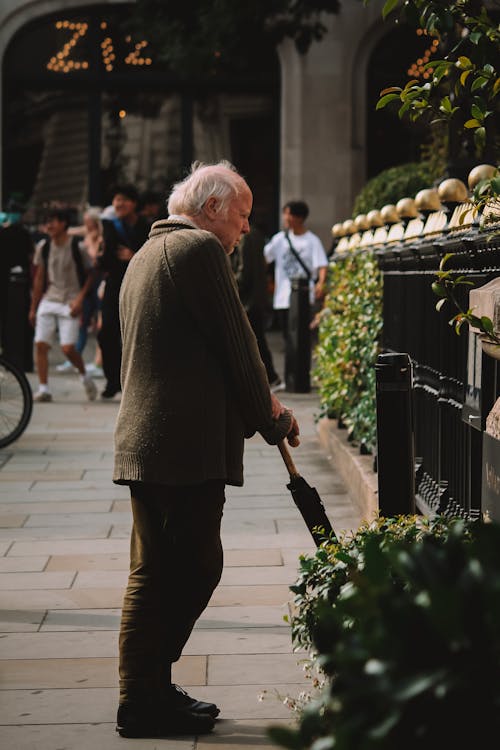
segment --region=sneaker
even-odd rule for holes
[[[87,374],[94,378],[104,378],[104,373],[102,367],[99,366],[93,363],[85,364],[86,374]]]
[[[97,388],[93,380],[89,377],[85,377],[83,383],[87,396],[87,398],[91,401],[95,400],[97,395]]]
[[[198,700],[190,696],[186,691],[176,684],[172,684],[170,689],[168,692],[168,698],[176,709],[187,709],[192,712],[208,714],[210,716],[215,719],[219,715],[220,710],[216,704]]]
[[[33,397],[33,401],[38,403],[45,402],[51,402],[52,400],[52,395],[50,392],[46,391],[38,391]]]
[[[62,373],[67,373],[72,371],[77,372],[79,371],[72,365],[72,364],[68,359],[64,362],[56,366],[56,371]]]
[[[132,738],[158,738],[185,735],[197,735],[209,733],[214,727],[216,720],[206,713],[198,713],[187,709],[175,708],[166,703],[160,704],[151,703],[147,705],[139,705],[123,703],[118,707],[116,731],[123,737]]]
[[[270,388],[271,392],[275,393],[276,392],[285,390],[285,384],[281,379],[278,375],[278,377],[270,383]]]

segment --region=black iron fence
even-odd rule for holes
[[[486,419],[500,393],[500,368],[497,360],[483,353],[478,336],[464,327],[459,336],[448,322],[458,310],[445,307],[440,313],[436,311],[437,298],[431,288],[441,260],[446,253],[455,253],[445,265],[480,286],[500,275],[500,234],[488,241],[488,235],[473,225],[465,230],[456,225],[454,231],[445,228],[436,233],[380,245],[376,253],[383,276],[383,330],[382,347],[384,352],[405,352],[410,356],[413,366],[416,509],[427,515],[438,513],[476,517],[485,511],[486,483],[494,485],[500,474],[500,455],[491,457],[485,471],[484,454]],[[467,310],[469,287],[462,287],[461,302]],[[488,507],[489,512],[500,517],[500,510]]]

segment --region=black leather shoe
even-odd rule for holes
[[[115,388],[108,386],[107,385],[103,391],[102,390],[101,397],[103,399],[112,399],[116,394],[120,392],[121,388]]]
[[[187,709],[173,708],[165,704],[159,705],[140,706],[126,703],[120,705],[118,709],[116,730],[120,736],[128,738],[157,738],[186,735],[197,735],[209,733],[214,727],[215,719],[205,713],[198,713]]]
[[[213,718],[215,718],[219,715],[220,711],[216,704],[198,700],[188,695],[188,693],[179,686],[173,683],[167,694],[167,700],[171,700],[175,708],[187,709],[196,713],[207,714]]]

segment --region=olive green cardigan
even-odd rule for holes
[[[272,419],[270,390],[255,338],[240,300],[228,257],[218,239],[212,233],[198,229],[179,217],[154,222],[148,240],[130,262],[120,290],[120,314],[123,344],[122,361],[122,398],[115,431],[115,466],[113,480],[120,485],[136,481],[183,485],[219,478],[229,484],[243,485],[243,439],[259,431],[268,443],[275,444],[288,433],[292,417],[288,411],[277,421]]]

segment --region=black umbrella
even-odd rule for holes
[[[281,441],[278,446],[283,459],[290,476],[290,482],[286,487],[291,491],[292,497],[314,539],[316,546],[320,545],[326,536],[330,536],[334,541],[336,538],[325,510],[323,503],[316,489],[310,486],[297,470],[291,457],[285,442]]]

